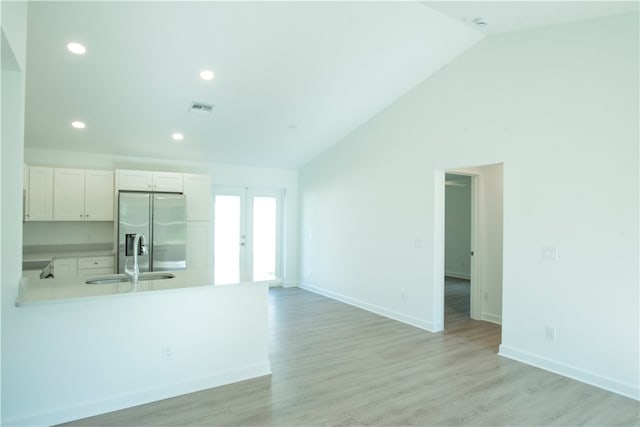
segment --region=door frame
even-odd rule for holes
[[[475,211],[472,217],[474,222],[474,241],[472,247],[475,253],[471,272],[475,287],[472,291],[473,304],[471,308],[474,318],[502,325],[502,316],[485,312],[488,306],[495,306],[497,295],[496,285],[500,287],[500,295],[504,296],[503,276],[504,262],[499,258],[504,256],[504,185],[505,181],[504,162],[478,165],[434,170],[434,198],[433,283],[433,312],[432,323],[434,332],[444,330],[444,284],[445,262],[444,254],[445,232],[445,173],[477,175],[472,191],[476,194],[472,201]],[[493,252],[499,249],[489,244],[494,238],[490,233],[499,231],[502,238],[499,247],[500,254]],[[499,262],[502,267],[499,271],[494,269],[493,262]],[[500,305],[501,313],[505,310],[504,301]],[[497,199],[500,199],[500,206],[496,205]]]

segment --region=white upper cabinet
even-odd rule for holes
[[[183,193],[183,174],[179,173],[159,172],[153,172],[153,191],[157,191],[176,192]]]
[[[113,171],[108,171],[56,168],[54,179],[54,221],[113,221]]]
[[[29,167],[29,188],[27,196],[26,205],[28,209],[26,217],[28,221],[53,221],[53,197],[54,169],[49,167]]]
[[[54,178],[54,220],[59,221],[79,221],[84,220],[84,203],[85,193],[84,170],[80,169],[60,169],[56,168]]]
[[[125,170],[116,170],[117,190],[148,191],[152,191],[153,176],[153,172],[149,171]]]
[[[186,200],[186,211],[187,221],[210,221],[211,197],[211,181],[209,175],[184,174],[184,193]]]
[[[114,172],[102,170],[85,170],[85,219],[95,221],[112,221],[114,218]]]
[[[117,190],[145,191],[157,191],[183,193],[183,177],[180,173],[127,170],[120,169],[116,171],[117,175]]]

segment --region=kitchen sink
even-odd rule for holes
[[[117,274],[113,275],[96,277],[91,278],[85,281],[86,284],[108,284],[127,283],[131,281],[129,277],[123,274]],[[163,280],[175,278],[175,275],[170,273],[154,272],[148,272],[144,273],[140,273],[138,281]]]

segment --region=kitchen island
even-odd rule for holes
[[[218,285],[213,284],[211,271],[172,271],[176,278],[141,282],[135,287],[128,283],[90,285],[85,283],[86,278],[23,280],[13,309],[20,321],[7,330],[16,346],[8,363],[16,369],[3,372],[3,380],[19,385],[14,392],[3,397],[8,424],[51,425],[270,374],[268,339],[268,282],[258,282]]]

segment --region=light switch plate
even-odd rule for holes
[[[552,261],[557,262],[558,260],[558,248],[554,247],[543,247],[542,250],[542,259],[546,261]]]

